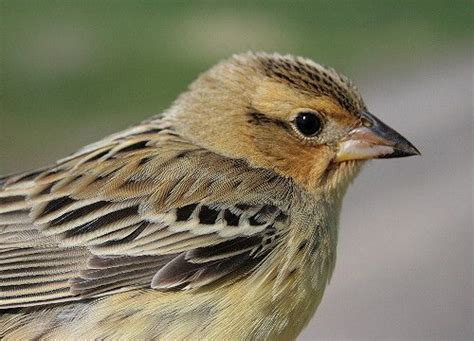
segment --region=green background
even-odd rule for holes
[[[72,151],[83,143],[131,124],[166,108],[191,80],[216,62],[235,53],[251,50],[298,54],[332,66],[354,78],[371,73],[373,65],[382,64],[396,72],[415,56],[438,54],[468,40],[472,32],[472,1],[324,1],[320,2],[242,1],[173,2],[146,1],[2,1],[0,26],[1,36],[1,72],[0,145],[9,147],[0,149],[0,173],[15,171],[21,167],[33,167]]]

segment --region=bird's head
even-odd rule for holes
[[[248,53],[236,56],[217,65],[202,75],[191,85],[190,90],[181,96],[169,112],[168,116],[177,130],[197,144],[229,157],[244,159],[254,166],[271,169],[283,176],[291,178],[309,191],[336,188],[347,184],[355,175],[364,159],[401,157],[419,154],[416,148],[402,136],[375,117],[368,110],[355,86],[344,76],[331,69],[304,58],[260,53]]]

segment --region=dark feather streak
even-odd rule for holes
[[[39,215],[39,217],[43,217],[47,215],[48,214],[61,209],[77,201],[69,197],[62,197],[50,201],[47,204]]]
[[[87,214],[100,209],[108,205],[109,203],[105,201],[98,201],[100,202],[93,203],[89,205],[84,206],[66,213],[59,217],[51,221],[50,226],[56,226],[58,225],[67,223],[80,218]]]
[[[147,147],[148,140],[144,140],[127,146],[123,148],[118,151],[119,153],[123,153],[127,152],[136,151]]]
[[[143,222],[139,224],[138,225],[131,233],[124,237],[120,239],[110,240],[100,245],[103,247],[109,247],[111,246],[124,244],[132,241],[136,239],[145,229],[149,224],[148,222]]]
[[[21,195],[15,195],[17,196],[4,197],[0,197],[0,205],[3,204],[10,204],[16,202],[22,201],[26,199],[26,197]]]
[[[240,217],[238,215],[234,214],[228,209],[227,208],[224,212],[224,218],[228,226],[238,226]]]
[[[192,261],[193,258],[198,259],[203,259],[216,257],[217,255],[224,254],[234,253],[240,250],[244,250],[249,248],[258,246],[262,240],[261,236],[254,236],[250,237],[241,237],[234,239],[215,245],[207,247],[191,250],[186,253],[186,259]]]
[[[121,209],[107,214],[90,222],[81,225],[73,229],[69,230],[65,233],[65,237],[68,238],[76,236],[96,230],[104,226],[112,223],[117,222],[128,217],[138,215],[138,206],[133,206],[127,208]]]
[[[289,123],[285,122],[285,121],[274,118],[269,117],[266,115],[260,112],[254,111],[254,109],[247,114],[249,123],[259,126],[268,125],[274,125],[286,131],[290,131],[290,127]]]
[[[190,217],[194,211],[197,206],[197,204],[191,204],[178,208],[176,211],[176,221],[179,222],[185,221],[189,220]]]
[[[202,206],[199,213],[199,218],[200,224],[205,224],[210,225],[215,224],[219,212],[218,210],[210,209],[210,208],[206,206]]]

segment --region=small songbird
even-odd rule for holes
[[[420,154],[413,145],[370,113],[354,85],[334,70],[304,58],[261,53],[245,53],[220,63],[202,75],[164,113],[88,146],[48,167],[35,171],[0,178],[0,340],[90,340],[94,339],[159,340],[287,340],[296,338],[315,312],[334,268],[341,202],[348,186],[367,159],[401,157]]]

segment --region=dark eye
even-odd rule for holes
[[[311,137],[317,134],[321,130],[322,126],[322,122],[320,118],[317,114],[310,112],[302,112],[297,115],[295,120],[295,124],[297,129],[305,136]]]

